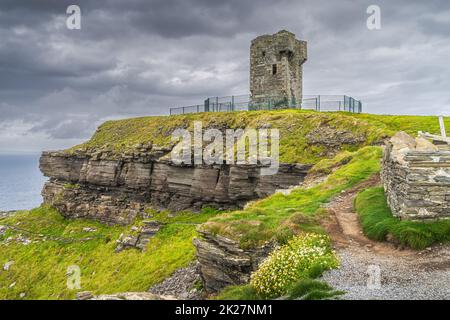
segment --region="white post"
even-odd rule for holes
[[[439,121],[441,133],[441,135],[444,140],[446,139],[446,132],[444,123],[444,119],[443,116],[439,116]]]

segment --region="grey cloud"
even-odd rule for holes
[[[168,107],[200,103],[206,96],[248,93],[248,60],[250,40],[259,34],[270,33],[286,28],[309,42],[309,59],[304,68],[304,85],[306,94],[349,94],[363,99],[365,110],[374,113],[435,114],[450,111],[448,91],[450,77],[448,32],[450,5],[445,0],[415,1],[378,1],[382,11],[382,30],[370,31],[366,28],[366,8],[373,2],[364,0],[354,1],[239,0],[220,1],[210,0],[108,0],[104,1],[18,0],[4,0],[0,5],[0,147],[5,148],[6,130],[17,123],[17,139],[23,139],[22,147],[26,145],[26,138],[33,142],[30,148],[38,149],[54,145],[58,147],[86,139],[101,121],[126,117],[168,113]],[[65,27],[65,7],[75,3],[82,8],[82,30],[72,31]]]

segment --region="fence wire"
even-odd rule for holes
[[[362,102],[346,95],[306,95],[302,96],[302,100],[298,102],[294,100],[289,101],[286,97],[272,96],[256,96],[252,98],[250,95],[235,95],[237,96],[211,97],[207,98],[203,104],[170,108],[170,114],[173,115],[190,113],[209,112],[226,112],[239,111],[268,110],[291,109],[300,109],[320,111],[343,111],[355,113],[362,113]]]

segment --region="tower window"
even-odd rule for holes
[[[272,67],[272,74],[275,75],[277,74],[277,64],[273,64]]]
[[[262,56],[265,57],[266,55],[266,51],[262,51]]]

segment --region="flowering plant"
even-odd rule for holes
[[[262,262],[257,271],[252,274],[250,283],[255,289],[259,295],[266,297],[274,297],[286,294],[289,289],[298,279],[309,277],[311,272],[315,269],[319,268],[325,270],[336,268],[339,264],[335,254],[332,250],[330,240],[328,236],[314,233],[306,233],[293,238],[285,245],[273,251],[267,259]]]

